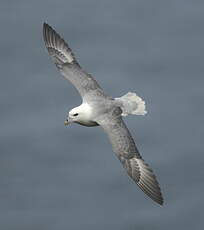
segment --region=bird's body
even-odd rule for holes
[[[71,109],[65,122],[66,125],[74,122],[84,126],[92,127],[100,125],[107,134],[112,145],[113,150],[126,170],[128,174],[147,195],[159,204],[163,204],[163,200],[159,185],[150,167],[145,163],[140,154],[131,135],[124,122],[121,116],[126,116],[129,114],[142,115],[146,114],[145,105],[144,101],[134,93],[130,92],[119,98],[113,98],[107,95],[92,76],[82,69],[78,63],[73,53],[65,41],[48,25],[44,23],[43,32],[45,43],[49,53],[57,67],[64,77],[70,81],[75,86],[82,98],[82,104],[79,106]]]

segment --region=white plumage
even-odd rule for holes
[[[123,96],[119,98],[116,98],[116,100],[118,100],[122,102],[122,107],[121,105],[122,111],[122,116],[126,116],[130,114],[135,115],[145,115],[147,113],[145,103],[146,102],[142,100],[142,98],[137,95],[136,94],[136,93],[129,92]]]

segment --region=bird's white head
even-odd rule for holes
[[[84,123],[88,122],[91,118],[91,107],[87,104],[81,104],[80,106],[76,107],[69,111],[69,113],[66,120],[65,120],[64,124],[67,125],[68,125],[75,122],[76,123]]]

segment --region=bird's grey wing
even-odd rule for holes
[[[82,97],[83,99],[86,94],[90,93],[91,91],[93,96],[98,96],[96,95],[103,96],[104,92],[93,77],[81,68],[76,59],[72,51],[67,44],[54,29],[51,28],[48,24],[44,23],[43,28],[43,35],[46,47],[47,47],[49,55],[51,56],[58,69],[59,69],[62,75],[74,85]]]
[[[145,193],[153,200],[161,205],[163,204],[163,199],[159,185],[155,176],[151,168],[144,161],[141,157],[133,139],[130,133],[122,119],[120,115],[116,116],[113,112],[100,117],[96,120],[98,124],[102,127],[107,134],[109,138],[112,145],[114,151],[126,170],[128,174],[136,183],[141,189]]]

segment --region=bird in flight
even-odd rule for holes
[[[50,56],[63,76],[73,84],[81,96],[82,98],[82,104],[79,106],[74,108],[69,112],[64,125],[68,125],[72,123],[77,123],[84,126],[94,127],[95,126],[101,126],[107,135],[112,145],[113,150],[127,172],[127,173],[146,195],[156,202],[161,205],[163,204],[163,199],[159,185],[155,176],[152,170],[149,166],[142,158],[128,129],[123,121],[122,117],[130,114],[143,115],[146,113],[145,106],[145,102],[138,96],[134,93],[130,92],[119,98],[113,98],[106,94],[93,77],[83,69],[81,67],[77,61],[72,51],[68,45],[53,28],[44,22],[43,29],[43,35],[46,47]]]

